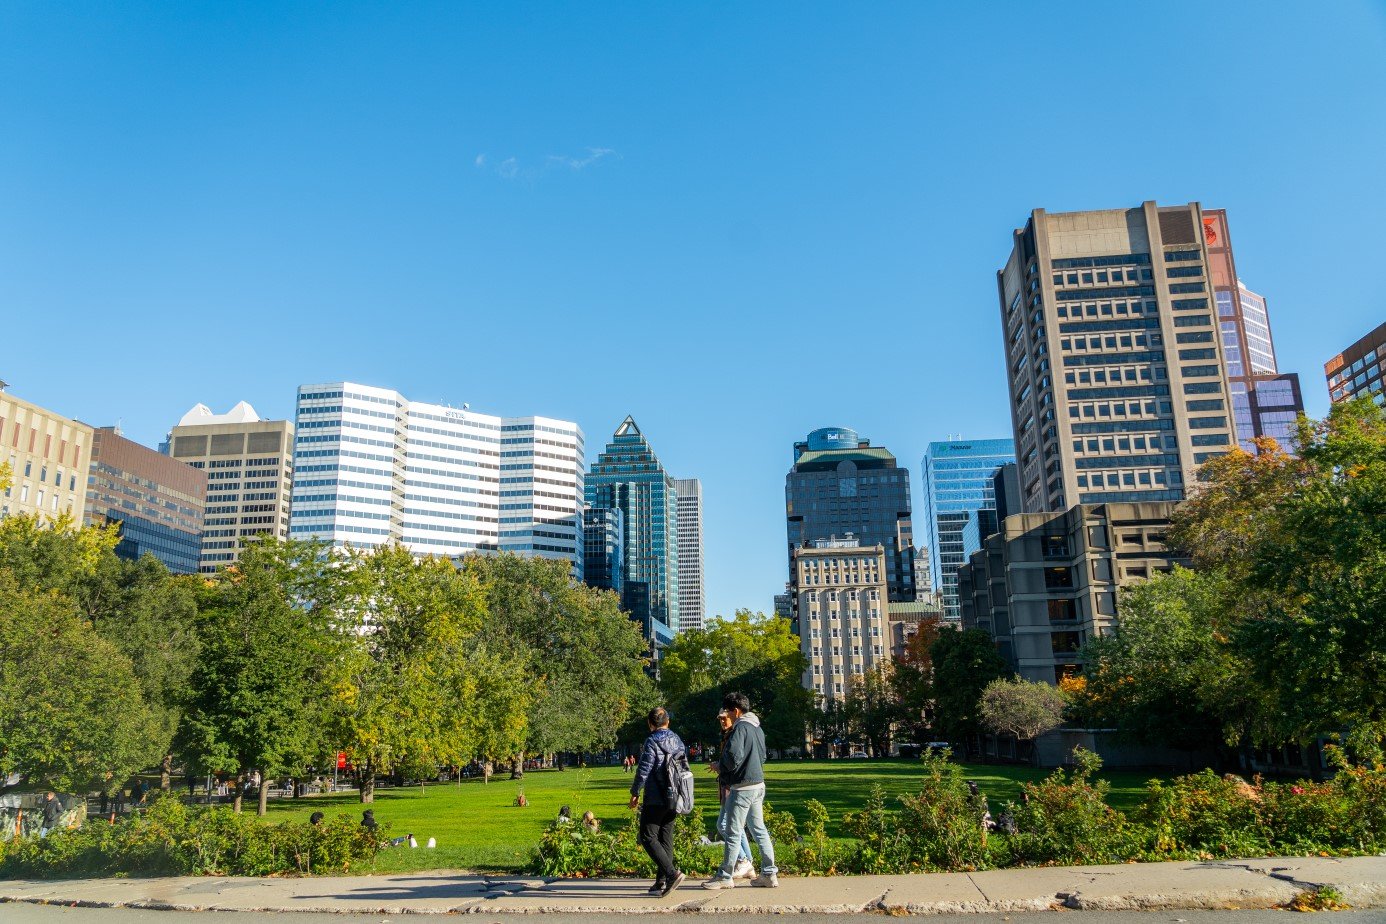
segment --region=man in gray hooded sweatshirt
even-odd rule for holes
[[[719,783],[728,788],[726,811],[723,863],[717,874],[702,884],[707,889],[733,888],[740,838],[732,835],[745,828],[759,849],[761,860],[761,874],[750,883],[757,887],[778,887],[773,845],[762,814],[765,791],[763,767],[766,755],[765,737],[757,717],[751,713],[749,700],[743,693],[731,693],[724,696],[723,707],[733,718],[734,723],[718,763]]]

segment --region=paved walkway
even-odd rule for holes
[[[1003,870],[967,873],[812,878],[782,877],[780,889],[756,889],[744,883],[733,890],[708,892],[691,882],[664,899],[649,897],[644,880],[499,878],[434,872],[396,875],[308,878],[173,878],[120,880],[0,881],[0,900],[84,906],[195,910],[358,912],[379,914],[434,913],[616,912],[817,913],[885,911],[899,913],[1006,912],[1058,909],[1265,908],[1282,904],[1303,890],[1332,885],[1354,908],[1386,907],[1386,856],[1347,859],[1299,858]]]

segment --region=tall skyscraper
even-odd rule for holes
[[[794,443],[794,463],[786,477],[788,555],[792,569],[795,550],[818,540],[855,536],[863,546],[881,545],[884,551],[889,599],[899,601],[915,600],[913,548],[909,473],[885,447],[875,447],[849,428],[831,427],[812,431],[805,441]]]
[[[0,382],[0,460],[7,464],[11,473],[11,483],[0,498],[0,518],[23,513],[51,520],[65,513],[81,523],[85,510],[85,484],[93,437],[91,427],[33,404],[4,391],[5,383]]]
[[[288,421],[263,421],[249,404],[241,401],[225,414],[215,414],[203,404],[195,405],[170,432],[168,443],[170,456],[207,473],[207,495],[198,572],[210,574],[236,561],[245,538],[266,534],[282,539],[289,535],[290,494],[294,470],[293,424]]]
[[[586,505],[595,510],[621,510],[624,525],[625,585],[623,596],[625,609],[640,622],[646,637],[656,649],[669,643],[680,627],[679,572],[679,549],[677,495],[674,480],[668,475],[632,417],[627,417],[615,431],[610,442],[592,465],[585,484]]]
[[[1225,209],[1210,209],[1203,212],[1203,232],[1208,255],[1210,276],[1217,308],[1222,347],[1237,440],[1243,449],[1254,453],[1256,437],[1272,437],[1285,449],[1293,449],[1296,421],[1304,406],[1297,373],[1281,373],[1278,369],[1265,298],[1249,289],[1238,277]]]
[[[1138,208],[1051,214],[1035,209],[1025,227],[1014,232],[1014,248],[997,281],[1023,508],[1027,512],[1060,512],[1076,504],[1181,500],[1198,464],[1229,451],[1235,442],[1222,346],[1214,316],[1202,211],[1197,203],[1166,208],[1149,201]]]
[[[1325,364],[1324,368],[1331,399],[1335,403],[1369,394],[1377,404],[1382,405],[1386,398],[1383,394],[1383,380],[1382,371],[1386,364],[1386,323],[1383,323],[1351,345]]]
[[[705,611],[702,492],[699,479],[676,479],[674,483],[677,496],[677,520],[679,571],[679,630],[700,629],[704,627]]]
[[[348,382],[301,385],[297,401],[298,430],[292,524],[293,536],[367,548],[398,541],[415,554],[456,557],[472,552],[507,552],[568,561],[581,579],[584,560],[582,510],[584,444],[582,432],[575,423],[539,417],[504,418],[441,405],[410,401],[396,391]]]
[[[979,532],[995,528],[996,497],[994,479],[997,469],[1015,460],[1014,444],[1008,439],[952,440],[930,443],[922,461],[930,555],[945,620],[956,622],[960,617],[957,589],[957,570],[966,560],[964,533],[970,519],[980,520],[978,511],[986,511],[987,523],[973,527]]]
[[[86,523],[91,524],[118,524],[120,539],[114,552],[123,559],[138,560],[145,552],[153,555],[175,574],[198,573],[208,483],[207,472],[123,437],[115,427],[101,427],[94,430],[90,470],[86,480]]]

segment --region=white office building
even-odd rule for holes
[[[500,417],[449,406],[410,401],[396,391],[346,382],[300,386],[297,402],[296,472],[291,517],[292,537],[325,539],[337,546],[369,548],[397,540],[418,555],[459,556],[476,551],[504,551],[570,561],[578,578],[582,573],[582,520],[585,451],[582,431],[575,423],[539,417]]]
[[[705,598],[703,552],[703,521],[701,485],[699,479],[675,479],[678,547],[679,630],[703,629],[705,618]]]

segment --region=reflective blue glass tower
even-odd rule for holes
[[[623,531],[624,567],[623,607],[641,624],[647,638],[657,648],[671,641],[679,625],[677,500],[674,480],[667,474],[632,417],[626,417],[593,465],[585,483],[585,501],[591,510],[620,510]]]
[[[930,442],[923,460],[923,473],[929,548],[934,579],[938,583],[945,619],[957,620],[961,617],[957,586],[957,570],[965,561],[964,530],[973,511],[996,509],[993,475],[1000,466],[1015,461],[1014,443],[1009,439]]]

